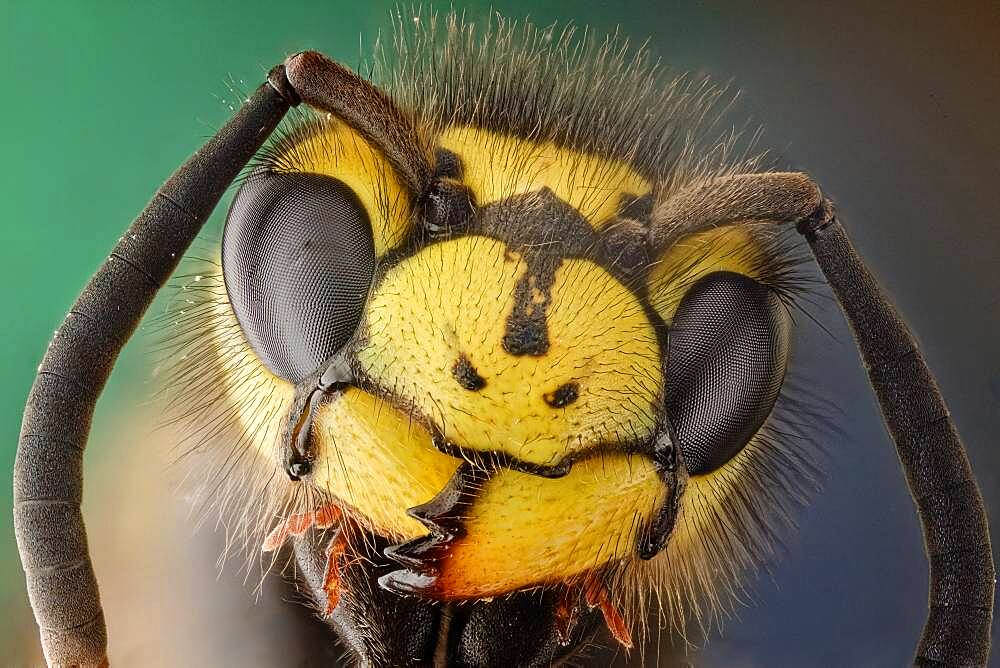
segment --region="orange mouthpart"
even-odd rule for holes
[[[290,537],[303,535],[306,531],[313,527],[323,529],[332,527],[341,519],[342,514],[339,508],[331,503],[311,512],[290,515],[269,533],[262,544],[262,552],[269,552],[279,549]]]

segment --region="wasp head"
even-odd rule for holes
[[[236,423],[281,508],[269,549],[291,534],[302,578],[347,645],[369,663],[426,663],[452,658],[466,663],[551,662],[578,651],[603,617],[619,642],[631,645],[629,623],[620,612],[646,600],[652,584],[672,623],[715,606],[743,568],[756,564],[779,523],[759,508],[755,491],[768,489],[781,518],[798,482],[775,492],[776,465],[797,460],[766,434],[786,374],[790,331],[787,304],[794,264],[784,243],[762,226],[712,228],[711,213],[663,223],[664,202],[724,168],[710,168],[677,149],[677,123],[704,112],[710,90],[676,82],[666,96],[653,92],[654,75],[640,61],[563,36],[557,49],[512,46],[516,28],[502,25],[493,37],[495,57],[473,59],[464,26],[453,21],[445,36],[420,35],[427,61],[407,61],[387,92],[344,72],[337,88],[362,99],[355,111],[307,113],[268,149],[233,200],[202,328],[221,418]],[[290,79],[305,101],[323,109],[330,84],[304,75],[317,54],[299,54],[285,63]]]

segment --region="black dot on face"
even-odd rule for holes
[[[486,386],[486,382],[464,354],[457,359],[452,368],[452,375],[461,387],[470,391],[477,391]]]
[[[553,392],[547,393],[542,396],[548,405],[554,408],[562,408],[574,402],[579,397],[579,385],[575,382],[570,382],[562,385]]]

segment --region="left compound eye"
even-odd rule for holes
[[[222,247],[223,274],[230,302],[247,340],[265,365],[277,375],[294,383],[301,381],[348,342],[360,322],[374,272],[374,244],[369,216],[356,194],[343,181],[320,174],[257,172],[249,177],[235,197],[226,222]]]

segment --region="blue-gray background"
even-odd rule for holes
[[[786,167],[808,170],[837,201],[853,239],[917,332],[951,407],[993,517],[1000,517],[1000,357],[996,345],[1000,328],[1000,228],[996,194],[1000,183],[1000,13],[997,3],[740,3],[718,2],[496,3],[510,17],[529,15],[539,23],[570,20],[607,32],[618,26],[678,68],[704,71],[743,90],[736,112],[766,126],[764,141]],[[0,4],[0,49],[5,67],[0,118],[4,134],[0,187],[4,241],[0,248],[0,310],[7,319],[0,356],[0,454],[6,471],[12,466],[21,408],[44,345],[88,275],[163,178],[228,116],[229,78],[251,85],[289,52],[313,47],[347,63],[358,62],[360,34],[369,42],[386,27],[391,3],[303,2],[38,3],[3,0]],[[830,444],[825,491],[800,517],[801,531],[789,539],[784,558],[753,586],[754,602],[684,660],[699,665],[902,665],[910,657],[926,611],[926,571],[919,528],[892,449],[840,317],[831,309],[821,316],[837,337],[811,336],[800,345],[800,359],[823,394],[836,398],[843,435]],[[88,487],[87,516],[155,513],[127,494],[130,468],[118,465],[149,447],[144,409],[152,361],[140,341],[129,348],[98,411],[94,437],[116,443],[87,451],[88,468],[99,472]],[[211,631],[190,642],[225,663],[281,665],[301,662],[310,634],[296,642],[257,631],[244,638],[226,629],[255,614],[229,571],[219,581],[188,596],[186,618]],[[7,615],[0,636],[2,663],[28,666],[39,660],[7,512],[0,538],[0,603]],[[173,662],[169,653],[144,654],[150,624],[129,641],[115,636],[136,609],[126,603],[109,611],[113,650],[129,646],[127,665]],[[212,572],[219,541],[206,531],[193,538],[181,532],[179,540],[205,541],[204,560],[187,566]],[[130,566],[148,579],[165,577],[153,550]],[[101,549],[108,564],[130,537],[113,531]],[[455,3],[474,18],[488,15],[487,2]],[[0,490],[0,506],[10,508],[9,477]],[[140,521],[135,525],[152,537],[161,527]]]

